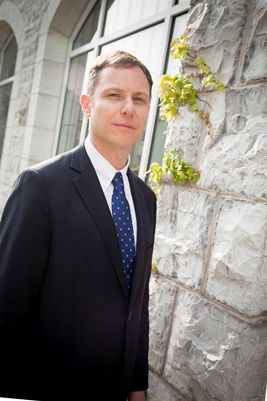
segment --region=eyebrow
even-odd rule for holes
[[[147,93],[140,91],[134,93],[135,95],[149,97]]]
[[[108,93],[106,92],[112,91],[123,92],[124,90],[123,88],[117,87],[110,87],[105,89],[104,88],[103,93]],[[150,98],[149,94],[145,93],[147,92],[140,91],[136,91],[138,92],[133,92],[133,95],[136,96],[144,96],[144,97],[149,99]]]

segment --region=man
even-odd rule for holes
[[[110,56],[97,58],[89,73],[88,94],[83,94],[80,101],[83,111],[89,119],[89,133],[85,143],[66,153],[27,169],[18,178],[3,213],[0,229],[0,350],[1,365],[5,367],[4,379],[0,377],[0,396],[18,397],[41,400],[52,399],[135,401],[144,401],[148,371],[148,288],[155,227],[156,203],[154,193],[129,169],[130,153],[133,145],[141,136],[145,126],[149,110],[152,81],[150,74],[144,65],[133,56],[125,52],[116,52]],[[121,229],[126,240],[121,237]]]

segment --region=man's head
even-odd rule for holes
[[[98,56],[93,64],[90,69],[89,74],[87,88],[88,94],[92,96],[98,83],[98,78],[102,70],[108,67],[116,68],[117,69],[124,68],[128,68],[139,67],[143,72],[148,82],[150,90],[150,96],[151,94],[151,90],[153,83],[153,81],[150,73],[146,66],[139,60],[136,57],[129,53],[124,51],[117,51],[108,55]]]
[[[83,94],[80,99],[80,103],[83,111],[90,120],[89,129],[89,137],[92,143],[99,152],[117,168],[125,163],[134,143],[138,141],[144,131],[150,106],[152,79],[150,74],[146,67],[135,57],[127,53],[119,51],[109,56],[97,58],[90,71],[88,90],[87,94]]]

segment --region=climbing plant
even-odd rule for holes
[[[203,58],[196,55],[195,51],[191,47],[188,42],[188,31],[185,31],[182,35],[175,39],[171,43],[170,50],[172,58],[176,59],[180,61],[177,74],[173,75],[165,74],[161,76],[159,84],[160,114],[162,118],[169,120],[177,114],[179,114],[179,108],[183,106],[187,106],[189,110],[195,112],[207,123],[209,122],[208,113],[203,110],[200,105],[203,100],[200,95],[202,91],[221,90],[224,88],[224,84],[219,81],[212,72],[210,68],[205,62]],[[185,61],[193,67],[194,67],[194,72],[186,73],[184,67]]]
[[[225,87],[215,76],[202,57],[197,56],[195,52],[188,43],[188,31],[185,31],[182,35],[172,41],[170,49],[172,58],[180,60],[177,74],[173,75],[167,74],[162,75],[159,84],[160,114],[161,118],[169,120],[178,114],[180,107],[186,106],[191,111],[197,113],[204,122],[209,124],[209,114],[201,108],[201,102],[205,101],[200,97],[202,91],[221,90]],[[164,153],[162,165],[156,162],[152,163],[147,173],[149,182],[154,189],[158,189],[164,177],[170,177],[173,182],[180,184],[196,183],[200,177],[200,172],[196,170],[188,163],[183,159],[181,151],[175,149]],[[194,67],[194,72],[186,73],[183,65],[187,63]]]
[[[162,181],[163,177],[168,177],[174,182],[180,184],[193,183],[197,182],[200,177],[199,171],[195,170],[190,164],[185,162],[179,151],[175,149],[164,153],[162,165],[156,162],[152,163],[147,173],[149,178],[149,182],[151,186],[154,190],[158,189]]]

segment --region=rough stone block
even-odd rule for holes
[[[188,401],[182,396],[181,396],[169,385],[159,376],[153,372],[150,372],[149,376],[149,380],[148,401]]]
[[[57,110],[59,101],[57,96],[53,96],[42,94],[37,94],[31,96],[29,108],[32,112],[29,116],[26,124],[30,127],[36,126],[50,130],[55,130],[57,116],[54,110]],[[45,109],[45,114],[44,112]]]
[[[163,274],[174,278],[191,287],[198,287],[202,276],[203,264],[206,248],[207,250],[208,230],[212,217],[213,197],[207,193],[190,190],[185,187],[180,187],[169,185],[163,185],[158,200],[158,212],[156,236],[154,251],[154,257],[156,261],[159,272]]]
[[[23,146],[25,141],[25,134],[26,130],[25,127],[7,127],[6,130],[5,135],[5,139],[3,153],[9,154],[15,157],[20,157],[22,153]]]
[[[254,2],[255,6],[253,13],[251,30],[250,35],[248,42],[243,75],[243,78],[246,82],[251,80],[266,79],[267,73],[267,5],[266,0],[258,0]]]
[[[192,294],[179,291],[179,297],[174,317],[164,373],[164,378],[174,386],[179,392],[191,401],[243,401],[247,400],[264,401],[264,394],[266,382],[267,362],[266,354],[267,344],[267,325],[255,326],[249,324],[234,317],[228,313],[215,307],[202,298]]]
[[[213,188],[220,191],[234,192],[252,196],[262,197],[266,197],[267,193],[267,172],[266,168],[267,162],[267,87],[258,88],[260,87],[234,91],[230,91],[226,97],[226,118],[225,127],[222,134],[217,137],[206,136],[200,165],[201,175],[198,185]]]
[[[191,9],[189,16],[188,26],[194,31],[191,41],[194,48],[198,50],[198,54],[204,57],[206,62],[211,68],[213,72],[217,73],[220,80],[227,84],[233,80],[235,76],[239,62],[243,34],[246,22],[246,18],[248,13],[246,0],[216,0],[214,1],[205,1],[197,2],[196,6]]]
[[[200,138],[200,133],[203,123],[202,121],[196,113],[188,111],[187,107],[182,107],[179,109],[179,113],[168,126],[166,133],[165,150],[171,150],[175,149],[180,150],[182,155],[184,159],[195,167],[196,167],[198,146]]]
[[[1,199],[0,207],[3,208],[10,193],[16,178],[20,170],[20,165],[21,157],[8,154],[3,154],[1,158],[1,164],[3,167],[0,177]]]
[[[267,259],[265,255],[265,245],[267,225],[267,204],[259,203],[252,204],[244,202],[232,200],[225,200],[221,206],[217,226],[215,230],[215,236],[211,254],[208,277],[207,293],[218,300],[229,305],[242,312],[250,316],[260,315],[267,312]]]
[[[10,195],[11,189],[15,180],[15,175],[9,172],[9,174],[5,174],[6,169],[4,170],[5,167],[7,167],[7,156],[4,154],[2,154],[1,159],[1,166],[3,167],[0,172],[0,189],[1,187],[0,196],[0,219],[5,204],[9,195]]]
[[[59,96],[61,88],[61,77],[64,73],[64,65],[60,63],[50,61],[46,61],[41,63],[36,64],[34,77],[33,81],[32,94],[41,93],[47,95],[55,96]]]
[[[150,340],[149,363],[154,369],[160,373],[163,366],[163,362],[167,346],[172,316],[173,307],[175,296],[175,285],[174,283],[159,276],[152,275],[150,282],[150,303],[149,307],[150,321]]]
[[[54,138],[54,131],[50,129],[36,127],[32,128],[27,128],[25,135],[25,142],[30,141],[24,145],[24,150],[22,155],[24,159],[29,160],[29,165],[31,159],[38,161],[41,161],[47,159],[51,156],[53,150]]]

